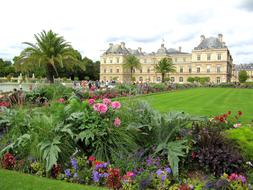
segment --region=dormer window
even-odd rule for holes
[[[221,60],[221,54],[218,54],[217,56],[217,60]]]
[[[200,61],[201,59],[201,55],[197,55],[197,60]]]

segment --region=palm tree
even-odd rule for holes
[[[42,32],[34,36],[36,40],[35,44],[27,42],[23,42],[30,47],[28,47],[22,51],[20,55],[17,59],[17,63],[16,64],[22,66],[16,68],[21,68],[24,70],[31,70],[35,64],[39,64],[37,66],[45,68],[47,78],[50,83],[54,83],[54,75],[58,76],[57,66],[63,67],[65,66],[71,68],[75,65],[79,65],[83,70],[85,69],[83,65],[80,60],[79,56],[76,50],[74,50],[70,44],[64,40],[64,38],[50,30],[47,32],[43,30]]]
[[[124,65],[123,65],[126,69],[130,69],[130,78],[132,81],[133,77],[132,76],[134,68],[135,69],[141,69],[141,65],[139,60],[136,56],[132,55],[127,55],[124,60]]]
[[[157,73],[161,73],[162,77],[162,82],[164,82],[165,74],[167,73],[171,73],[176,72],[176,69],[173,63],[171,58],[164,58],[160,60],[156,66],[155,64],[155,70]]]

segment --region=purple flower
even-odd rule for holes
[[[156,172],[157,175],[159,176],[164,172],[160,169],[158,169]]]
[[[65,169],[67,170],[64,170],[66,177],[69,177],[67,178],[71,177],[71,174],[70,169]]]
[[[162,175],[161,179],[163,183],[165,181],[166,177],[166,175]]]
[[[76,173],[74,173],[73,177],[76,178],[78,177],[78,174]]]
[[[99,174],[97,171],[93,170],[92,175],[93,181],[95,182],[99,182],[100,179]]]
[[[245,176],[241,175],[238,176],[238,178],[243,182],[241,183],[246,183],[246,179]]]
[[[72,158],[71,159],[71,164],[74,169],[77,170],[78,168],[77,160]]]
[[[173,173],[172,172],[171,168],[167,167],[166,169],[165,167],[165,171],[169,174]]]
[[[191,183],[190,186],[189,186],[191,190],[195,189],[194,188],[194,187]]]
[[[104,173],[102,176],[105,178],[106,178],[110,175],[108,173]]]
[[[153,159],[149,158],[146,160],[147,166],[150,166],[152,164],[152,160]]]

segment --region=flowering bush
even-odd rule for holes
[[[13,169],[16,163],[16,159],[15,158],[11,153],[5,153],[3,156],[2,160],[2,164],[3,168],[8,169]]]
[[[5,101],[4,102],[0,102],[0,107],[8,107],[6,108],[10,107],[10,103]]]
[[[110,188],[115,189],[119,189],[121,186],[121,182],[120,169],[118,168],[110,168],[109,171],[109,175],[107,181],[107,186]]]
[[[218,127],[222,129],[233,128],[237,128],[241,126],[240,121],[240,117],[241,117],[243,113],[240,111],[238,111],[236,115],[232,116],[231,114],[233,113],[230,111],[227,112],[227,113],[216,116],[215,117],[210,119],[210,120],[213,125],[213,126]]]

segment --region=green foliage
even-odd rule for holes
[[[187,82],[193,83],[195,81],[194,77],[188,77],[187,80]]]
[[[176,68],[174,64],[173,63],[171,58],[163,58],[163,59],[159,61],[157,65],[155,65],[155,70],[157,73],[161,73],[162,77],[162,82],[166,81],[164,80],[165,78],[165,74],[169,73],[173,73],[176,72]]]
[[[246,82],[246,80],[250,77],[246,74],[248,73],[244,70],[243,70],[239,71],[239,73],[238,78],[240,83],[242,83]]]
[[[39,148],[40,146],[40,151],[41,151],[43,155],[42,157],[45,161],[46,159],[46,170],[48,173],[53,166],[53,165],[57,163],[58,158],[59,154],[61,151],[59,147],[60,143],[61,144],[60,140],[61,140],[59,136],[57,136],[51,141],[44,141],[38,144]]]
[[[231,130],[227,130],[225,133],[228,138],[233,140],[236,144],[237,143],[240,149],[240,151],[246,160],[251,160],[252,162],[253,154],[253,127],[244,127],[246,126],[239,128]]]
[[[45,67],[47,74],[47,78],[52,84],[54,81],[54,75],[58,76],[57,65],[61,67],[65,66],[72,69],[74,65],[78,65],[84,69],[84,68],[81,62],[78,58],[78,53],[73,49],[69,43],[65,41],[63,37],[57,34],[50,30],[48,32],[44,31],[34,36],[36,40],[36,45],[28,42],[23,43],[29,46],[21,52],[20,57],[19,55],[16,59],[17,70],[18,69],[26,71],[31,71],[34,67],[35,64],[41,66],[42,64],[44,69]],[[20,67],[17,65],[23,65]]]
[[[127,55],[124,60],[124,65],[123,65],[125,69],[129,69],[130,71],[130,78],[132,81],[133,76],[132,75],[134,69],[141,69],[141,64],[139,60],[136,56],[132,55]]]

